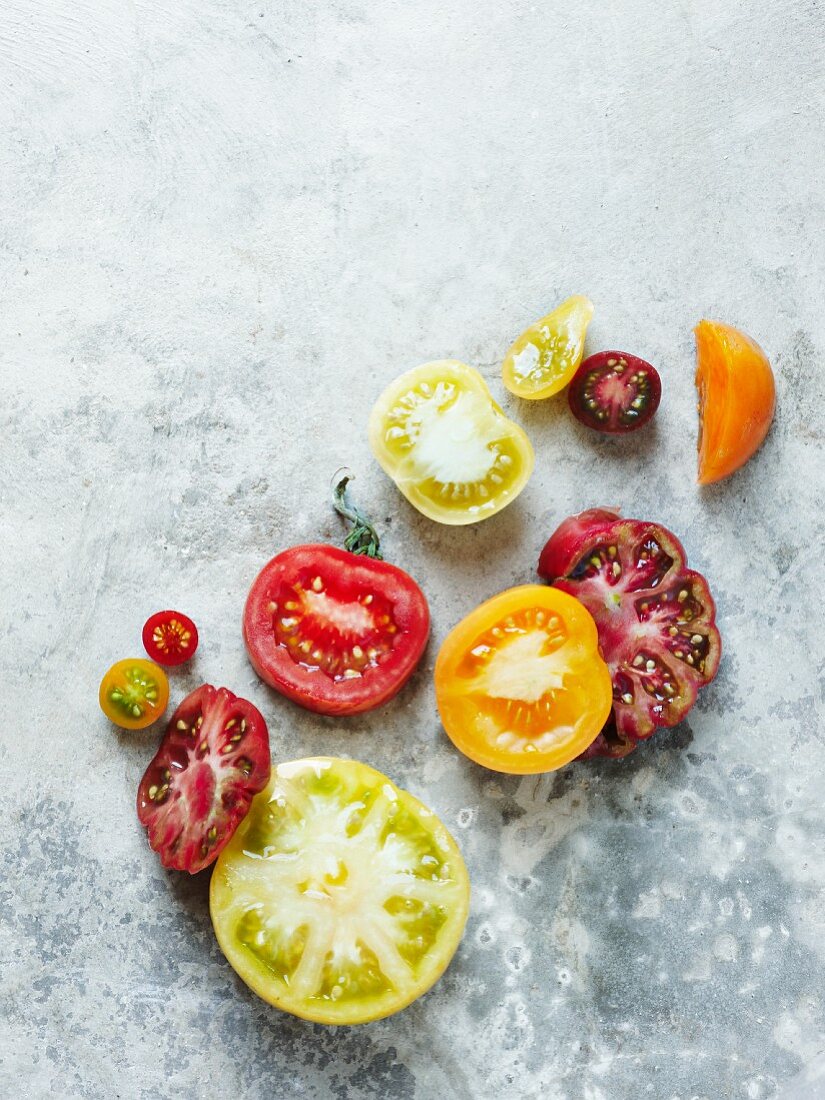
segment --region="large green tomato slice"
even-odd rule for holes
[[[405,1007],[432,986],[448,965],[460,941],[468,913],[469,885],[467,870],[455,842],[435,814],[380,773],[357,761],[320,757],[281,764],[274,770],[269,786],[254,799],[249,812],[215,865],[210,892],[210,909],[217,939],[231,966],[257,994],[276,1007],[306,1019],[327,1024],[355,1024],[382,1018]]]

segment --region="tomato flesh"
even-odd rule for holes
[[[715,624],[715,606],[705,578],[687,567],[685,551],[676,536],[659,524],[621,518],[609,510],[593,510],[568,518],[549,539],[540,557],[539,574],[558,588],[576,597],[591,613],[598,629],[600,649],[611,671],[613,702],[612,715],[600,737],[591,745],[586,755],[624,756],[659,727],[672,727],[685,717],[695,702],[699,689],[715,677],[721,654],[721,638]]]
[[[518,496],[532,472],[534,460],[532,447],[524,431],[508,419],[493,399],[483,377],[475,370],[453,359],[424,364],[402,375],[386,389],[374,407],[369,426],[370,443],[375,457],[413,506],[429,518],[448,525],[467,525],[493,516]]]
[[[168,667],[178,666],[191,658],[198,647],[198,631],[193,621],[187,616],[173,610],[165,610],[153,614],[144,625],[142,633],[143,646],[153,661]]]
[[[417,666],[429,636],[429,612],[425,596],[412,578],[392,564],[321,544],[295,547],[276,556],[264,568],[252,585],[244,613],[244,636],[252,665],[266,683],[301,705],[321,713],[343,715],[369,710],[387,701],[398,692]]]
[[[188,695],[174,712],[160,746],[139,784],[137,800],[138,818],[147,831],[149,843],[167,868],[197,873],[214,862],[246,814],[254,795],[266,785],[270,772],[270,752],[267,726],[255,705],[225,689],[205,684]]]
[[[156,721],[164,712],[168,704],[169,692],[168,680],[162,669],[152,662],[141,658],[130,658],[115,663],[107,672],[101,682],[99,690],[99,705],[108,719],[120,727],[130,729],[142,729]]]
[[[598,735],[611,710],[611,687],[608,669],[599,654],[597,632],[592,617],[580,603],[563,593],[536,584],[510,589],[481,605],[453,629],[442,646],[435,668],[436,700],[446,732],[459,750],[476,762],[494,770],[511,773],[544,772],[559,768],[582,753]]]
[[[696,326],[697,356],[696,386],[698,391],[700,423],[698,481],[702,484],[713,483],[730,475],[747,462],[764,442],[773,419],[776,401],[775,382],[769,360],[760,346],[743,332],[724,324],[703,320]]]
[[[553,311],[533,324],[516,340],[508,351],[503,362],[502,373],[504,384],[515,395],[528,400],[544,399],[562,390],[572,379],[582,360],[586,331],[594,312],[593,302],[581,295],[575,295],[565,301]]]
[[[356,1024],[381,1018],[400,1010],[431,987],[449,963],[460,941],[468,913],[469,878],[458,848],[438,818],[412,796],[396,787],[387,777],[357,761],[317,758],[280,764],[217,863],[210,886],[210,910],[219,945],[235,971],[259,996],[282,1010],[322,1024]]]
[[[591,356],[582,362],[568,389],[569,405],[575,417],[585,426],[604,433],[621,434],[634,431],[650,421],[658,408],[661,398],[661,382],[659,374],[652,365],[637,357],[619,351],[604,351]]]

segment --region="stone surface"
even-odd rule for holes
[[[823,460],[823,9],[818,2],[515,0],[252,2],[245,0],[5,0],[0,14],[2,435],[0,441],[3,643],[1,966],[0,1094],[25,1097],[538,1098],[545,1100],[708,1100],[821,1095],[825,1021],[822,570]],[[97,711],[97,680],[112,660],[139,652],[143,618],[169,604],[193,614],[203,638],[194,667],[173,676],[173,699],[206,679],[251,697],[268,717],[274,755],[349,754],[379,767],[434,807],[459,838],[475,893],[466,937],[450,970],[432,993],[395,1018],[354,1030],[327,1030],[272,1011],[237,982],[213,941],[206,879],[164,874],[136,825],[133,794],[159,733],[117,734]],[[624,763],[583,763],[544,778],[495,777],[456,755],[437,722],[430,675],[440,639],[482,597],[531,578],[543,538],[569,512],[604,502],[675,528],[716,594],[726,651],[720,674],[683,727],[656,738]],[[261,563],[290,542],[341,538],[326,497],[330,474],[343,462],[356,471],[358,500],[381,520],[387,555],[421,579],[431,601],[435,633],[422,669],[393,705],[347,722],[319,719],[270,694],[247,665],[238,625],[245,593]],[[415,514],[371,460],[364,431],[370,404],[389,379],[418,362],[450,355],[476,364],[537,445],[537,472],[517,504],[475,529],[442,529]],[[527,407],[502,392],[498,365],[513,336],[567,294],[584,291],[597,303],[588,347],[621,346],[658,364],[666,390],[655,428],[633,440],[596,439],[570,419],[563,399]],[[704,492],[694,485],[693,324],[703,315],[737,324],[761,341],[777,368],[780,411],[766,446],[739,476]]]

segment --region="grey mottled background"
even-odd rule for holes
[[[825,238],[823,10],[819,0],[580,0],[417,0],[283,0],[4,0],[0,14],[0,407],[2,602],[0,806],[2,810],[0,1094],[40,1098],[540,1098],[544,1100],[708,1100],[822,1096],[825,1041],[825,847],[823,843],[823,242]],[[193,614],[203,635],[195,666],[173,677],[173,700],[205,679],[249,696],[266,713],[277,758],[320,752],[362,757],[431,803],[457,835],[471,870],[475,893],[466,937],[449,972],[430,994],[397,1017],[358,1029],[331,1031],[276,1013],[241,987],[217,950],[208,919],[207,880],[165,874],[145,844],[134,815],[135,787],[160,733],[117,734],[97,711],[97,681],[112,660],[136,653],[146,614],[170,604]],[[620,763],[577,764],[549,778],[501,778],[469,764],[446,741],[435,714],[430,672],[441,637],[479,598],[531,577],[542,540],[568,512],[601,502],[673,526],[716,594],[727,653],[719,676],[685,724]],[[246,664],[238,623],[247,587],[263,561],[290,542],[341,537],[325,500],[328,478],[341,462],[356,470],[359,500],[382,521],[387,555],[419,577],[432,603],[435,636],[419,673],[392,706],[349,722],[318,719],[272,695]],[[364,427],[373,398],[401,370],[442,355],[476,364],[537,444],[537,472],[516,506],[474,529],[443,529],[414,514],[370,459]],[[503,394],[498,371],[506,346],[523,327],[571,292],[587,292],[597,305],[588,347],[621,346],[659,365],[666,391],[655,429],[627,440],[594,439],[568,417],[564,398],[528,408]],[[703,315],[730,321],[756,336],[775,362],[781,404],[769,443],[740,475],[710,491],[696,490],[692,325]]]

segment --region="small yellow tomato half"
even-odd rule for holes
[[[467,870],[455,842],[435,814],[380,773],[357,761],[323,757],[280,763],[217,861],[210,884],[210,911],[217,940],[229,963],[253,991],[277,1008],[317,1023],[347,1025],[369,1022],[397,1012],[429,989],[446,969],[460,941],[468,914],[470,889]]]
[[[130,658],[115,663],[102,678],[99,691],[99,702],[104,714],[115,724],[125,729],[141,729],[150,725],[164,713],[168,704],[169,692],[168,680],[163,670],[151,661],[141,658]]]
[[[526,585],[507,590],[480,605],[452,630],[441,647],[435,667],[436,700],[445,730],[458,749],[475,762],[496,771],[517,774],[547,772],[563,766],[584,752],[600,733],[612,710],[611,675],[599,651],[597,629],[592,615],[577,599],[555,588],[541,585]]]
[[[576,295],[567,299],[553,311],[530,326],[513,344],[507,353],[502,366],[503,381],[508,390],[517,396],[531,400],[544,399],[562,390],[572,379],[582,361],[586,331],[594,312],[593,304],[587,297]]]
[[[375,457],[413,506],[429,518],[447,525],[467,525],[490,517],[512,502],[524,487],[534,467],[534,450],[525,432],[503,414],[479,372],[456,360],[444,360],[427,363],[403,374],[386,389],[373,408],[369,425],[369,439]]]

